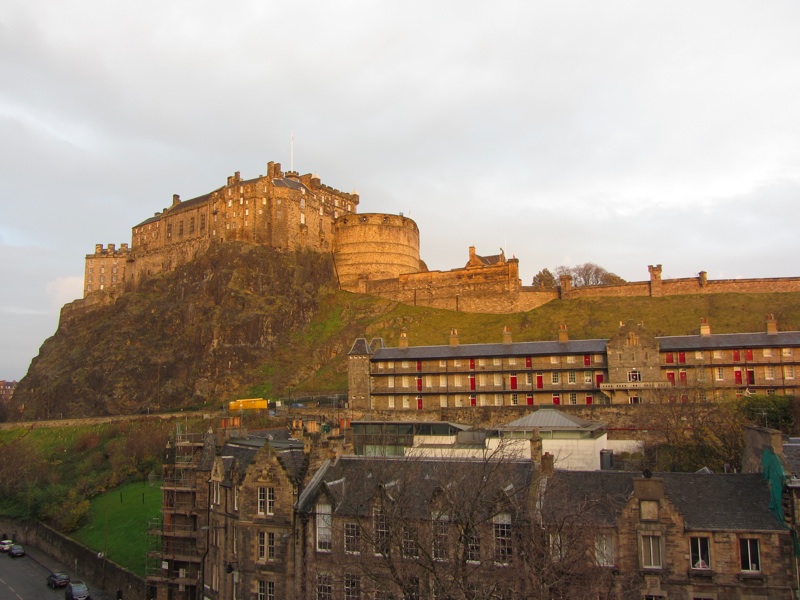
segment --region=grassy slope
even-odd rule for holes
[[[132,482],[91,500],[93,518],[91,522],[73,533],[72,537],[92,549],[105,553],[109,559],[144,577],[145,568],[148,521],[160,515],[162,499],[160,483],[151,486],[146,482]]]
[[[503,326],[510,326],[515,341],[551,340],[556,338],[559,324],[567,324],[571,339],[607,338],[613,335],[621,321],[643,322],[654,335],[682,335],[698,333],[701,317],[709,317],[713,333],[763,332],[766,313],[775,314],[781,330],[800,329],[800,293],[760,294],[719,294],[703,296],[676,296],[660,298],[604,298],[556,301],[529,312],[506,315],[464,313],[409,306],[381,299],[338,292],[327,296],[312,322],[293,338],[292,342],[278,352],[273,363],[261,367],[259,374],[261,383],[250,390],[253,395],[270,396],[274,394],[342,392],[346,390],[346,355],[355,337],[382,337],[388,345],[396,347],[401,330],[406,329],[411,345],[429,345],[448,344],[450,328],[458,329],[461,343],[501,342]],[[291,375],[297,371],[314,372],[312,376],[301,381],[293,380]]]

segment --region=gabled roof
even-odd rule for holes
[[[306,190],[311,191],[304,184],[296,180],[289,178],[276,178],[272,180],[274,187],[282,187],[297,190]]]

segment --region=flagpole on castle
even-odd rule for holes
[[[292,131],[291,134],[290,155],[290,170],[294,172],[293,163],[293,153],[294,139],[294,135]]]

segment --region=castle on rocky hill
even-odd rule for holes
[[[332,254],[341,289],[392,299],[409,304],[469,312],[506,313],[527,311],[556,299],[601,296],[658,296],[699,293],[800,291],[800,278],[708,280],[705,271],[692,278],[661,280],[661,265],[649,266],[650,281],[573,288],[569,277],[562,278],[557,288],[549,289],[521,285],[518,259],[503,255],[479,256],[471,246],[466,266],[446,271],[429,271],[420,257],[419,232],[416,222],[400,214],[358,213],[359,194],[343,192],[323,184],[317,175],[281,171],[281,164],[268,162],[266,175],[242,180],[239,171],[228,177],[225,185],[202,196],[184,201],[174,194],[171,205],[132,228],[132,243],[95,245],[95,252],[85,257],[84,300],[72,304],[85,306],[112,301],[120,294],[137,289],[143,278],[171,271],[203,254],[212,244],[235,241],[263,244],[284,251],[307,250]]]

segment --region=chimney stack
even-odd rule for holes
[[[511,327],[505,326],[503,330],[503,344],[511,344],[512,342],[512,334],[510,328]]]
[[[700,336],[711,336],[711,331],[710,324],[708,318],[702,316],[700,327]]]
[[[541,474],[544,476],[548,476],[553,474],[554,470],[554,456],[547,452],[542,455],[541,460]]]
[[[777,334],[777,322],[773,314],[768,314],[766,318],[766,328],[767,334],[772,335]]]
[[[404,329],[400,334],[399,344],[399,348],[402,349],[407,349],[408,347],[408,340],[407,333]]]
[[[172,207],[177,206],[179,203],[180,205],[180,198],[179,194],[173,194]]]
[[[459,344],[458,333],[456,328],[452,328],[450,334],[450,340],[449,344],[451,348],[456,348]]]
[[[569,341],[567,326],[566,324],[562,324],[559,326],[558,339],[558,343],[565,343]]]
[[[534,464],[541,464],[542,460],[542,440],[540,436],[538,428],[535,428],[529,441],[530,445],[530,449],[531,459]]]

